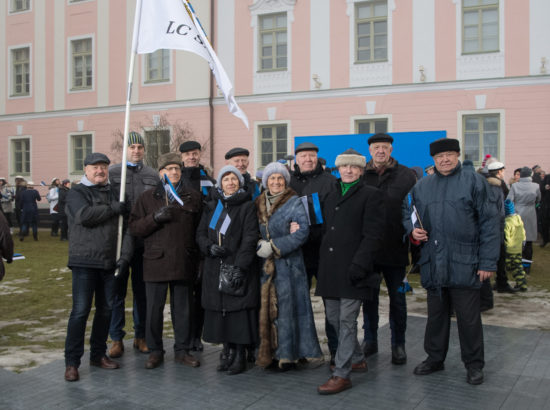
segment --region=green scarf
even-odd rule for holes
[[[342,192],[342,196],[343,196],[347,193],[350,188],[357,184],[360,180],[361,179],[358,179],[353,182],[349,183],[345,183],[341,181],[340,180],[340,184]]]

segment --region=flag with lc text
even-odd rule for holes
[[[133,34],[132,51],[140,54],[151,53],[159,49],[172,49],[189,51],[202,57],[208,62],[231,113],[242,120],[249,129],[247,116],[238,106],[235,99],[233,86],[211,45],[190,3],[186,0],[137,0]]]

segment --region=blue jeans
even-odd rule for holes
[[[66,366],[74,366],[79,367],[84,351],[84,341],[87,321],[92,305],[92,301],[95,295],[95,309],[90,339],[90,361],[98,361],[105,355],[107,347],[106,343],[110,321],[115,280],[113,271],[78,267],[72,267],[72,284],[73,304],[67,327],[67,335],[65,345],[65,360]]]
[[[405,267],[387,266],[375,266],[375,271],[382,273],[387,287],[390,301],[389,321],[391,330],[391,342],[392,346],[401,344],[405,344],[405,337],[407,317],[406,297],[405,293],[398,292],[398,288],[400,287],[405,276]],[[363,305],[364,331],[364,341],[373,343],[377,343],[377,335],[379,319],[379,293],[380,289],[374,291],[372,300],[365,301]]]
[[[133,297],[133,312],[134,332],[135,338],[145,338],[146,304],[146,297],[145,284],[143,280],[143,249],[136,249],[133,257],[130,263],[130,274],[123,277],[117,277],[113,302],[112,315],[109,331],[110,336],[113,341],[121,341],[124,337],[126,333],[124,330],[125,324],[125,301],[127,293],[129,275],[131,274]]]

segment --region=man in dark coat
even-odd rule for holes
[[[500,244],[500,226],[496,203],[486,180],[478,173],[463,169],[459,160],[460,147],[457,139],[445,138],[430,143],[430,153],[434,160],[436,171],[434,175],[419,181],[403,203],[403,223],[407,233],[411,233],[412,239],[418,243],[422,243],[421,257],[419,261],[422,285],[427,291],[428,314],[424,344],[428,358],[414,369],[416,375],[425,375],[444,369],[444,362],[448,348],[450,329],[450,318],[453,308],[456,314],[461,350],[462,361],[467,369],[467,382],[471,384],[481,384],[484,378],[483,374],[484,360],[483,333],[480,309],[480,289],[482,281],[491,277],[496,270]]]
[[[66,205],[67,195],[69,191],[71,183],[69,179],[64,179],[61,183],[59,190],[58,211],[60,223],[60,241],[68,241],[68,228],[67,215],[65,209]]]
[[[32,180],[31,182],[22,181],[22,189],[16,202],[18,202],[18,206],[21,211],[20,222],[21,220],[20,241],[23,241],[28,234],[29,227],[31,227],[33,232],[33,237],[36,242],[38,239],[38,220],[39,216],[38,211],[37,201],[41,201],[41,197],[37,190],[33,188]]]
[[[336,178],[332,175],[325,172],[318,158],[318,147],[311,142],[305,142],[298,145],[295,150],[295,161],[294,171],[291,175],[290,187],[300,196],[306,197],[308,206],[308,212],[310,220],[310,231],[307,242],[301,247],[308,277],[308,282],[311,286],[312,277],[316,277],[319,267],[319,250],[321,243],[323,222],[322,213],[327,196],[336,189]],[[328,340],[329,350],[331,354],[331,362],[333,362],[338,342],[338,337],[334,329],[325,320],[325,328]]]
[[[406,363],[405,337],[407,316],[405,291],[401,288],[406,274],[405,270],[408,263],[408,240],[403,240],[405,234],[401,221],[401,203],[416,182],[415,172],[401,164],[391,156],[393,148],[393,139],[389,134],[379,133],[368,138],[369,150],[372,158],[367,164],[363,179],[366,184],[380,189],[383,193],[386,221],[384,229],[382,246],[376,256],[374,270],[382,274],[386,284],[390,301],[389,319],[391,334],[392,363],[399,365]],[[363,306],[364,330],[364,337],[363,350],[366,357],[377,353],[378,349],[379,289],[375,293],[372,300],[366,301]]]
[[[547,174],[544,179],[540,185],[541,197],[541,206],[540,215],[541,219],[542,241],[539,247],[545,247],[550,241],[550,174]]]
[[[106,356],[108,331],[111,317],[112,302],[115,284],[114,271],[121,262],[116,260],[117,223],[119,215],[127,212],[126,205],[116,198],[108,182],[108,165],[110,161],[103,153],[91,153],[84,160],[85,174],[80,183],[70,190],[67,199],[66,211],[70,230],[69,253],[68,265],[72,272],[72,283],[73,305],[68,324],[65,346],[65,360],[66,366],[65,381],[79,381],[78,369],[84,350],[84,339],[87,321],[92,305],[92,299],[95,298],[95,311],[90,339],[90,364],[105,369],[117,369],[120,365]],[[123,241],[123,250],[121,258],[129,258],[132,249],[126,249],[127,241]]]
[[[261,193],[260,186],[258,182],[253,179],[247,170],[249,163],[249,153],[248,149],[236,147],[231,149],[225,154],[225,158],[228,165],[231,165],[237,168],[241,173],[243,177],[244,181],[244,188],[250,195],[253,201]]]
[[[181,179],[181,157],[175,153],[166,153],[159,157],[158,163],[161,180],[153,190],[148,190],[141,194],[134,205],[129,220],[129,228],[132,235],[144,238],[144,276],[147,304],[146,331],[146,340],[150,354],[145,366],[148,369],[156,368],[162,363],[164,356],[162,335],[163,325],[163,314],[168,289],[170,292],[171,314],[175,340],[174,348],[176,362],[193,367],[198,367],[201,363],[188,352],[193,346],[194,336],[192,322],[192,311],[193,301],[192,286],[196,279],[199,260],[199,253],[195,240],[196,230],[200,220],[202,204],[200,194],[187,186]]]
[[[366,164],[365,157],[354,150],[349,149],[337,157],[335,162],[341,176],[337,184],[337,189],[326,198],[324,212],[325,219],[324,232],[320,250],[320,260],[317,281],[316,295],[323,297],[327,319],[338,334],[338,344],[332,376],[326,383],[318,387],[319,394],[335,394],[351,387],[350,371],[367,371],[367,366],[363,352],[357,340],[357,319],[363,300],[372,298],[380,283],[380,275],[374,271],[375,257],[383,237],[384,221],[383,197],[377,189],[366,185],[360,179]]]
[[[134,253],[127,268],[125,265],[117,277],[112,315],[110,329],[110,335],[113,343],[109,351],[109,357],[116,358],[122,356],[124,349],[123,338],[125,334],[125,300],[127,292],[129,275],[132,279],[134,337],[133,347],[143,353],[148,353],[145,337],[146,303],[145,285],[143,279],[143,255],[144,251],[143,242],[140,238],[134,238]],[[155,188],[159,181],[158,173],[152,168],[142,163],[145,155],[145,143],[143,138],[139,133],[131,131],[128,136],[125,195],[130,208],[140,195],[147,190]],[[116,196],[120,196],[122,164],[118,163],[109,168],[110,181]],[[127,225],[127,219],[123,225]]]
[[[205,168],[200,162],[202,150],[201,144],[196,141],[186,141],[180,145],[181,159],[183,165],[181,178],[183,182],[191,187],[192,189],[201,193],[203,204],[208,200],[210,192],[216,182],[207,172]],[[204,321],[204,311],[202,307],[201,297],[202,293],[201,287],[202,283],[201,278],[201,265],[198,267],[199,271],[196,282],[193,289],[194,295],[194,307],[193,311],[195,316],[193,322],[195,339],[193,343],[193,350],[202,351],[203,347],[201,339]]]
[[[5,274],[5,269],[2,258],[4,258],[8,264],[12,263],[13,259],[13,241],[11,236],[10,229],[8,222],[1,211],[0,214],[0,281],[2,280]]]

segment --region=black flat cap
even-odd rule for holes
[[[225,154],[225,159],[227,160],[233,157],[242,155],[249,156],[249,152],[247,149],[243,148],[235,147],[237,148],[233,148],[230,150]]]
[[[443,152],[452,151],[460,152],[460,147],[458,139],[448,138],[443,138],[435,141],[430,144],[430,156],[434,156],[439,153]]]
[[[106,155],[101,153],[95,152],[96,153],[91,153],[87,155],[84,161],[84,165],[86,166],[88,165],[92,165],[100,163],[110,164],[110,160],[109,159]]]
[[[312,150],[317,152],[320,150],[319,149],[315,144],[308,142],[303,142],[297,146],[295,150],[295,154],[296,154],[301,151]]]
[[[180,145],[179,150],[182,153],[187,152],[193,150],[197,150],[195,149],[201,150],[201,145],[199,142],[195,141],[186,141]]]
[[[367,142],[370,146],[372,143],[381,142],[388,142],[392,144],[394,140],[389,134],[383,133],[377,133],[370,137]]]

